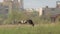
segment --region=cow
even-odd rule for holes
[[[24,24],[25,24],[29,23],[30,25],[34,26],[34,24],[32,20],[31,19],[27,20],[22,20],[17,23]]]
[[[34,24],[32,20],[30,18],[29,21],[28,19],[26,23],[28,23],[32,25],[33,27],[34,25]]]
[[[24,21],[22,20],[17,23],[21,24],[24,24]]]

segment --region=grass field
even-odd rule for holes
[[[35,25],[34,27],[30,25],[0,25],[0,34],[60,34],[60,25],[56,24],[58,25],[54,24],[41,24],[39,25]]]

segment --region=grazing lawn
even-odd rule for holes
[[[50,24],[42,24],[40,25],[35,25],[34,27],[30,25],[0,25],[0,34],[60,34],[60,25]]]

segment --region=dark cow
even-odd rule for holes
[[[28,23],[32,25],[33,27],[34,25],[34,24],[32,20],[30,18],[29,21],[28,19],[26,23]]]
[[[23,20],[18,22],[18,23],[23,24],[27,24],[28,23],[32,25],[33,27],[34,25],[33,21],[29,19],[30,20]]]

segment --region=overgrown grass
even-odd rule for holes
[[[51,24],[53,25],[49,24],[44,24],[46,25],[42,24],[44,25],[36,25],[33,27],[29,25],[23,25],[17,26],[19,25],[14,26],[13,25],[11,26],[6,25],[8,26],[1,26],[0,29],[0,34],[60,34],[60,25],[55,25]]]

